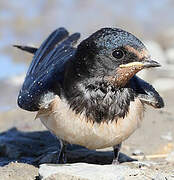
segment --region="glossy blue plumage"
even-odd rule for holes
[[[38,110],[39,105],[41,97],[42,96],[50,91],[54,93],[59,93],[59,84],[62,83],[64,72],[64,68],[65,64],[74,54],[76,50],[72,45],[80,38],[80,34],[76,33],[69,36],[69,34],[66,29],[60,28],[51,33],[50,35],[42,44],[38,50],[36,51],[27,73],[22,87],[19,94],[18,101],[18,105],[25,110],[34,111]]]

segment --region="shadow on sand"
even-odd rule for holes
[[[7,131],[0,133],[0,166],[3,166],[13,161],[21,162],[31,164],[38,166],[44,163],[57,163],[58,156],[60,145],[59,140],[55,137],[48,131],[27,132],[23,132],[16,129],[17,128],[12,128]],[[89,150],[83,147],[76,145],[71,145],[69,144],[67,148],[67,162],[70,163],[84,162],[94,164],[111,164],[113,157],[113,151],[101,151]],[[119,162],[128,162],[136,160],[129,157],[122,153],[120,153]]]

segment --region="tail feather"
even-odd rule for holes
[[[34,47],[27,46],[17,45],[13,45],[13,47],[15,47],[21,50],[28,52],[32,54],[35,54],[38,49]]]

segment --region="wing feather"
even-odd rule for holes
[[[139,99],[144,103],[152,106],[156,108],[160,108],[164,107],[164,103],[162,98],[152,85],[151,85],[137,76],[134,76],[131,80],[131,86],[134,90],[136,93]]]
[[[59,28],[52,33],[42,44],[39,49],[37,49],[34,56],[29,68],[24,82],[19,94],[18,99],[18,105],[23,109],[30,111],[35,111],[39,110],[40,106],[48,100],[48,101],[56,95],[60,95],[60,87],[63,80],[64,69],[66,62],[70,60],[73,56],[76,51],[76,48],[72,46],[77,42],[80,37],[80,33],[75,33],[69,36],[69,34],[67,30],[63,28]]]

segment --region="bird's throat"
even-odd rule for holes
[[[105,79],[107,81],[111,84],[116,87],[125,87],[125,86],[132,77],[138,72],[144,68],[140,66],[139,67],[135,66],[128,66],[130,67],[119,68],[121,67],[117,68],[117,69],[114,74],[115,75],[106,76]]]

